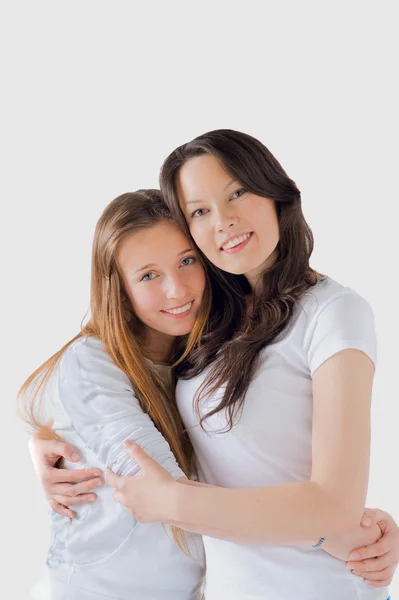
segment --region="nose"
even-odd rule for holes
[[[186,293],[186,287],[183,282],[179,276],[179,273],[174,273],[174,274],[167,276],[164,281],[164,293],[168,299],[180,299],[185,297]]]
[[[233,209],[225,207],[223,207],[215,212],[215,226],[218,232],[223,232],[227,231],[232,227],[238,224],[238,219]]]

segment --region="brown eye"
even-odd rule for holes
[[[205,215],[205,209],[198,209],[191,214],[191,218],[195,218],[198,217],[203,216],[204,213]]]
[[[231,199],[235,199],[240,197],[245,193],[245,189],[244,188],[240,188],[232,194]]]

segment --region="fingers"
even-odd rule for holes
[[[371,527],[377,523],[376,517],[374,509],[365,509],[365,510],[362,517],[361,524],[363,527],[368,528],[366,527]]]
[[[123,504],[124,497],[122,493],[120,491],[116,490],[113,495],[114,500],[119,503],[122,504]]]
[[[57,460],[62,457],[72,462],[76,462],[80,460],[80,455],[70,444],[57,440],[40,439],[38,436],[31,436],[29,443],[30,453],[43,455],[48,460],[52,461]]]
[[[72,483],[61,483],[52,485],[51,494],[53,496],[57,494],[69,497],[75,497],[84,494],[86,494],[92,490],[104,484],[104,480],[99,478],[96,478],[74,484]]]
[[[391,577],[391,569],[387,568],[380,571],[372,572],[367,574],[367,580],[372,581],[385,581]],[[365,576],[361,573],[356,573],[354,574],[360,575],[364,577]]]
[[[69,461],[74,462],[78,462],[81,458],[78,452],[70,445],[64,442],[59,441],[55,441],[54,449],[54,453],[64,458]]]
[[[63,483],[76,483],[82,480],[92,478],[96,478],[102,476],[102,470],[94,468],[82,469],[61,469],[50,467],[45,469],[43,475],[43,479],[48,486],[48,484]]]
[[[63,516],[70,517],[68,518],[73,519],[77,516],[75,511],[73,511],[67,507],[53,499],[49,499],[49,503],[54,512]]]
[[[90,502],[94,502],[98,497],[94,494],[82,494],[78,496],[74,497],[66,496],[59,494],[54,494],[51,499],[57,502],[66,506],[85,504]]]
[[[372,587],[388,587],[389,584],[390,586],[392,582],[392,578],[388,579],[383,580],[385,581],[374,581],[371,579],[365,579],[365,582],[369,584]]]
[[[105,476],[104,478],[106,483],[112,487],[116,488],[120,485],[120,481],[122,477],[114,473],[113,472],[112,470],[107,467],[105,472]]]
[[[376,522],[388,520],[393,520],[393,519],[390,514],[380,509],[376,508],[371,511],[376,521]]]
[[[388,520],[392,520],[392,517],[386,512],[379,509],[365,509],[362,519],[361,524],[364,527],[370,527],[380,522]]]
[[[151,467],[154,463],[153,459],[139,446],[130,440],[126,440],[123,444],[125,450],[130,457],[134,459],[134,460],[138,465],[144,473],[147,468]]]
[[[394,542],[392,534],[387,533],[379,541],[374,544],[365,547],[359,548],[353,551],[350,556],[350,561],[360,561],[377,557],[381,556],[389,552],[394,546]]]
[[[388,567],[391,567],[396,561],[395,552],[391,551],[378,558],[369,559],[364,561],[350,562],[347,563],[348,568],[356,572],[360,572],[364,578],[369,572],[380,571]]]

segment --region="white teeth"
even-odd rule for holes
[[[249,238],[251,234],[249,233],[242,235],[237,237],[223,245],[222,248],[224,250],[230,249],[238,245],[243,242]]]
[[[185,305],[179,308],[167,310],[163,311],[174,315],[181,314],[189,310],[191,307],[193,303],[194,302],[190,302]]]

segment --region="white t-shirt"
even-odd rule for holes
[[[326,359],[346,348],[360,349],[376,361],[376,345],[373,314],[367,302],[353,291],[327,278],[308,291],[295,308],[292,320],[288,327],[273,344],[264,349],[261,355],[260,367],[247,392],[241,418],[228,433],[219,433],[226,425],[226,414],[222,411],[204,421],[206,432],[200,428],[193,406],[193,399],[208,371],[188,381],[180,380],[177,386],[177,403],[194,447],[199,464],[200,479],[211,484],[234,488],[258,487],[310,480],[311,471],[312,403],[312,374]],[[386,600],[389,594],[386,589],[371,588],[362,579],[350,573],[343,562],[332,557],[321,549],[261,545],[237,544],[204,536],[207,566],[206,600],[219,600],[224,597],[232,600],[259,599],[276,600]],[[206,401],[206,411],[202,409],[202,415],[218,404],[222,392]]]
[[[187,600],[200,598],[199,590],[203,576],[203,548],[200,536],[191,535],[187,537],[192,557],[188,557],[178,548],[171,535],[160,523],[140,524],[127,509],[113,499],[114,488],[105,485],[94,490],[98,497],[95,502],[74,507],[79,517],[72,521],[51,511],[53,539],[48,555],[46,576],[36,587],[33,596],[36,600],[87,600],[102,598],[109,600],[131,600],[136,597],[145,600]],[[53,429],[67,442],[73,445],[82,457],[79,463],[65,463],[68,469],[97,467],[103,470],[107,466],[120,475],[136,475],[140,469],[123,449],[123,442],[128,439],[135,441],[176,479],[184,475],[177,463],[167,442],[141,407],[128,378],[113,362],[98,339],[89,337],[79,339],[68,348],[51,379],[42,403],[42,420],[54,419]]]

